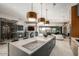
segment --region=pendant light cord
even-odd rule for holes
[[[41,18],[42,16],[42,2],[41,4]]]
[[[47,18],[47,13],[48,9],[47,8],[47,3],[46,6],[46,20]]]
[[[33,3],[31,3],[31,9],[33,12]]]

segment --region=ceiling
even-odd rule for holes
[[[71,6],[76,5],[73,3],[56,3],[56,5],[55,5],[52,3],[46,3],[48,4],[44,3],[42,5],[42,13],[41,10],[41,3],[33,3],[33,12],[34,10],[37,14],[39,19],[41,16],[44,17],[49,20],[49,21],[54,22],[65,22],[70,20],[71,18]],[[28,18],[26,18],[27,12],[31,11],[31,6],[32,8],[31,4],[32,5],[31,3],[0,3],[0,17],[4,17],[9,18],[13,20],[13,19],[16,20],[20,20],[24,21]],[[46,7],[48,9],[47,14],[47,18],[46,18]]]

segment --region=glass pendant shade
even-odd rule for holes
[[[27,13],[27,17],[28,21],[36,21],[37,19],[37,13],[32,11],[31,11]]]
[[[47,20],[46,19],[45,24],[49,24],[50,22]]]
[[[38,22],[44,22],[45,24],[45,18],[40,18],[39,17]]]

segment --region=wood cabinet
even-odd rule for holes
[[[79,18],[77,10],[78,10],[77,7],[77,5],[73,6],[72,5],[71,12],[71,36],[74,37],[79,37]]]

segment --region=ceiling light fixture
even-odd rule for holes
[[[47,20],[46,19],[45,24],[49,24],[50,22]]]
[[[27,14],[27,20],[31,22],[33,22],[37,21],[37,13],[33,11],[33,2],[31,5],[31,12],[30,10]]]
[[[42,17],[42,2],[41,4],[41,18],[38,19],[39,24],[44,24],[45,23],[45,19],[46,18]]]
[[[48,17],[47,11],[48,13],[47,3],[46,5],[46,19],[48,18],[47,15]],[[49,24],[50,22],[47,20],[45,20],[45,24]]]

